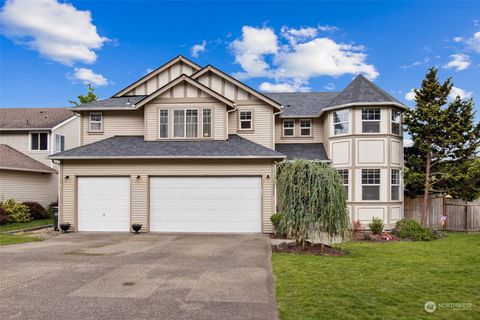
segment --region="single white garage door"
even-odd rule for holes
[[[261,232],[261,177],[151,177],[150,182],[150,231],[174,232]]]
[[[78,177],[78,231],[130,231],[130,177]]]

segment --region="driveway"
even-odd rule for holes
[[[223,235],[117,234],[103,234],[71,233],[41,242],[0,247],[0,314],[2,319],[200,319],[276,319],[277,315],[273,280],[271,271],[270,244],[268,237],[263,235]]]

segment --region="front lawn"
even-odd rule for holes
[[[273,268],[276,276],[277,296],[281,318],[286,319],[472,319],[480,313],[480,233],[471,234],[449,233],[447,238],[429,242],[366,243],[350,242],[338,246],[348,251],[347,255],[339,257],[311,256],[273,253]],[[470,310],[452,310],[446,303],[472,303]],[[432,314],[426,312],[423,307],[428,300],[436,303],[438,309]]]
[[[53,224],[53,218],[46,218],[48,219],[36,220],[32,220],[28,222],[24,223],[19,223],[15,222],[0,226],[0,232],[2,232],[16,230],[29,228],[43,226]]]
[[[40,241],[44,240],[44,239],[37,237],[25,235],[5,234],[0,234],[0,246],[12,244],[23,243],[29,242]]]

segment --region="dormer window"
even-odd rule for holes
[[[300,120],[300,136],[311,136],[311,120],[309,119],[305,119],[307,120]]]
[[[333,115],[334,135],[348,134],[349,130],[349,111],[348,109],[344,109],[342,110],[335,111],[334,110]]]
[[[94,132],[99,132],[103,131],[103,118],[102,113],[96,112],[92,112],[91,114],[90,112],[89,123],[89,131]]]
[[[391,131],[392,129],[392,134],[401,135],[401,112],[397,110],[392,110],[392,124]]]
[[[283,121],[283,136],[288,137],[294,136],[295,121],[292,119],[286,119],[284,120]]]
[[[253,130],[253,111],[240,111],[239,116],[240,126],[240,130]]]
[[[365,133],[378,133],[380,132],[381,110],[380,108],[363,108],[362,111],[362,132]]]

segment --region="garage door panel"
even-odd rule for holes
[[[129,231],[130,227],[130,177],[78,177],[78,227],[79,231]]]
[[[155,177],[150,179],[151,194],[150,199],[151,206],[150,215],[150,231],[187,232],[261,232],[261,177]]]

